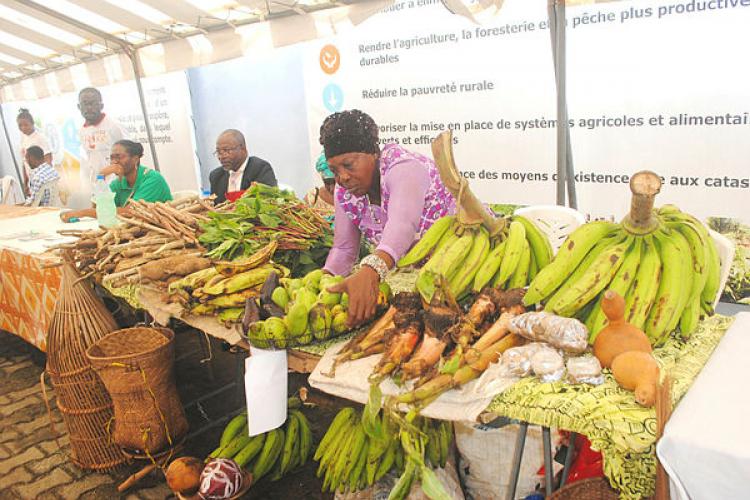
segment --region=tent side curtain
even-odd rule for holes
[[[162,43],[147,45],[136,50],[144,77],[152,76],[197,66],[211,64],[274,48],[333,35],[347,30],[393,3],[393,0],[371,0],[309,13],[289,15],[267,21],[214,31],[185,38],[177,38]],[[119,53],[47,73],[0,87],[0,102],[9,102],[40,99],[73,91],[88,86],[104,86],[132,79],[134,75],[131,61],[127,55]]]

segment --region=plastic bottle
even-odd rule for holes
[[[96,206],[97,219],[100,226],[105,227],[111,227],[118,224],[116,208],[114,200],[115,194],[109,188],[103,175],[97,175],[94,190],[94,199]]]
[[[211,193],[210,189],[206,188],[203,188],[201,191],[201,198],[205,199],[210,197]]]

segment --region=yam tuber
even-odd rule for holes
[[[619,354],[612,362],[612,372],[615,379],[620,386],[628,390],[634,391],[636,401],[643,406],[650,407],[654,405],[655,401],[657,384],[658,384],[660,371],[656,361],[651,354],[639,351],[630,351]]]
[[[650,341],[643,331],[624,320],[625,299],[613,290],[607,290],[604,295],[601,302],[601,307],[608,320],[607,326],[600,331],[593,345],[593,351],[603,367],[610,368],[615,357],[624,352],[633,351],[648,353],[652,352]]]

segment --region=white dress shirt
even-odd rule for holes
[[[241,167],[235,171],[229,171],[229,178],[228,183],[227,192],[235,192],[241,190],[241,184],[244,173],[246,167],[248,162],[248,157],[243,162]]]

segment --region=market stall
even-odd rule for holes
[[[205,467],[177,460],[168,481],[176,491],[189,490],[225,474],[232,478],[232,494],[249,489],[254,482],[279,479],[312,459],[317,460],[324,489],[353,493],[371,488],[387,488],[400,499],[421,488],[439,498],[459,496],[451,422],[491,421],[498,416],[544,427],[547,443],[551,427],[587,436],[593,450],[601,452],[603,474],[623,498],[639,498],[654,493],[658,428],[655,408],[661,374],[671,379],[670,405],[680,402],[730,326],[732,320],[712,314],[722,279],[720,250],[702,223],[671,205],[655,208],[659,179],[647,172],[634,176],[632,210],[621,222],[595,221],[567,228],[567,238],[556,252],[539,222],[520,215],[495,216],[473,194],[454,164],[449,134],[433,143],[440,176],[457,201],[457,213],[438,218],[380,284],[375,318],[353,331],[347,324],[349,295],[331,291],[344,277],[326,275],[320,267],[332,241],[330,224],[287,192],[256,185],[235,202],[214,207],[210,200],[191,198],[165,203],[134,202],[117,227],[64,229],[65,241],[9,240],[4,252],[54,247],[68,256],[79,274],[166,326],[173,318],[250,353],[264,369],[248,388],[248,409],[230,420]],[[313,388],[366,405],[363,411],[345,407],[316,446],[301,403],[286,399],[286,378],[276,376],[278,354],[291,358],[288,367],[313,371],[309,381]],[[38,226],[59,229],[58,212],[20,213]],[[163,468],[178,449],[166,431],[169,447],[155,458]],[[161,381],[158,370],[143,390]],[[30,222],[15,217],[8,227]],[[690,286],[676,286],[687,275]],[[103,363],[98,370],[117,366]]]

